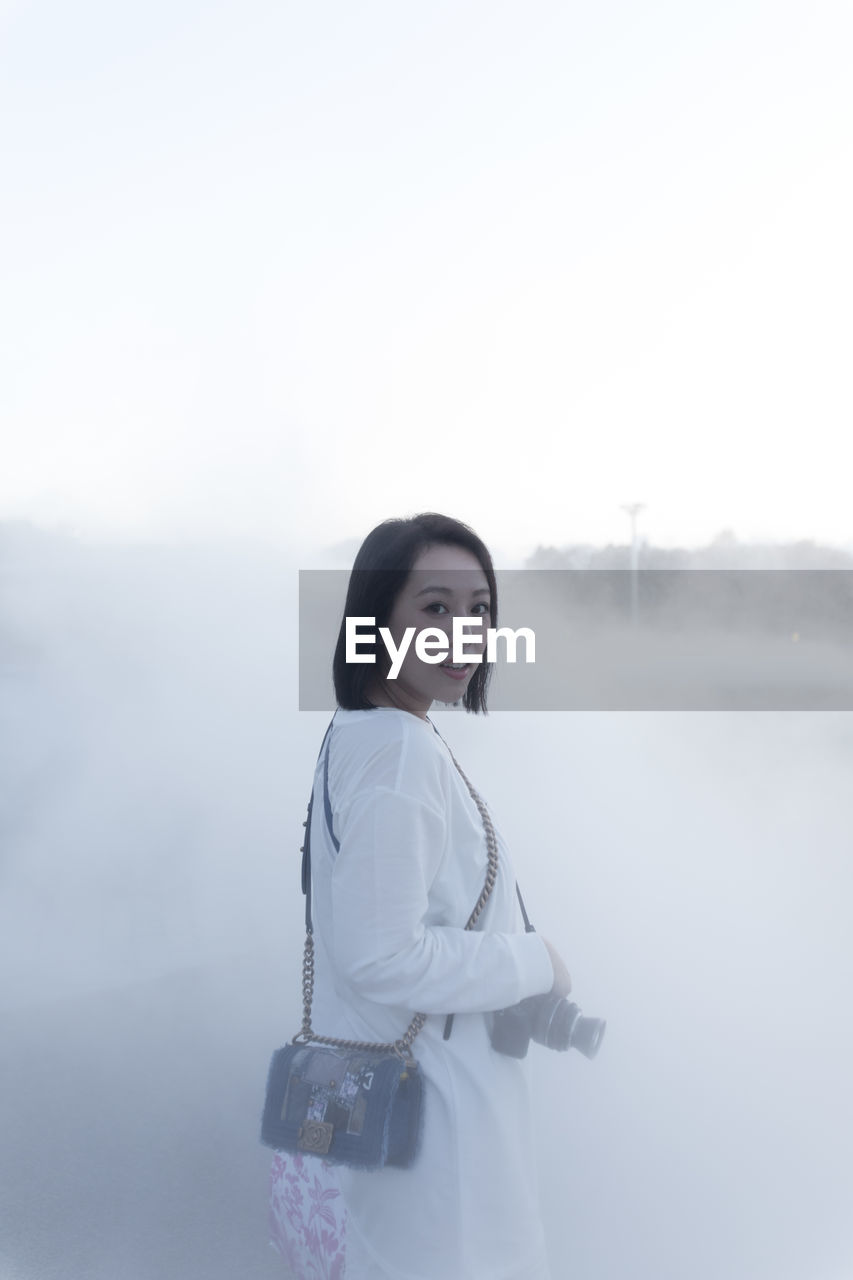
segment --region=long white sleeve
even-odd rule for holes
[[[333,958],[339,975],[361,996],[381,1004],[402,1005],[428,1013],[481,1012],[507,1007],[528,996],[549,990],[554,980],[551,960],[542,939],[537,934],[472,931],[430,920],[429,893],[447,844],[446,817],[427,801],[387,786],[363,786],[356,796],[335,818],[340,845],[331,876]]]

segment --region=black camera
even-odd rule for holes
[[[493,1013],[490,1030],[491,1045],[496,1051],[520,1059],[526,1056],[531,1038],[548,1048],[563,1051],[574,1048],[591,1060],[597,1053],[606,1028],[606,1021],[583,1016],[580,1007],[564,998],[549,993],[530,997],[513,1006]]]

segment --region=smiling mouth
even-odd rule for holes
[[[464,664],[442,663],[441,667],[451,678],[458,679],[462,679],[468,672],[470,668],[470,664]]]

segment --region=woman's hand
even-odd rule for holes
[[[559,997],[565,997],[569,995],[572,987],[571,978],[565,964],[557,950],[547,939],[543,938],[551,959],[554,975],[554,983],[552,989],[552,994]]]

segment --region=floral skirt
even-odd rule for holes
[[[272,1246],[282,1255],[296,1280],[345,1280],[346,1211],[334,1167],[326,1161],[313,1156],[304,1157],[300,1154],[278,1153],[273,1158],[270,1175],[269,1223]]]

